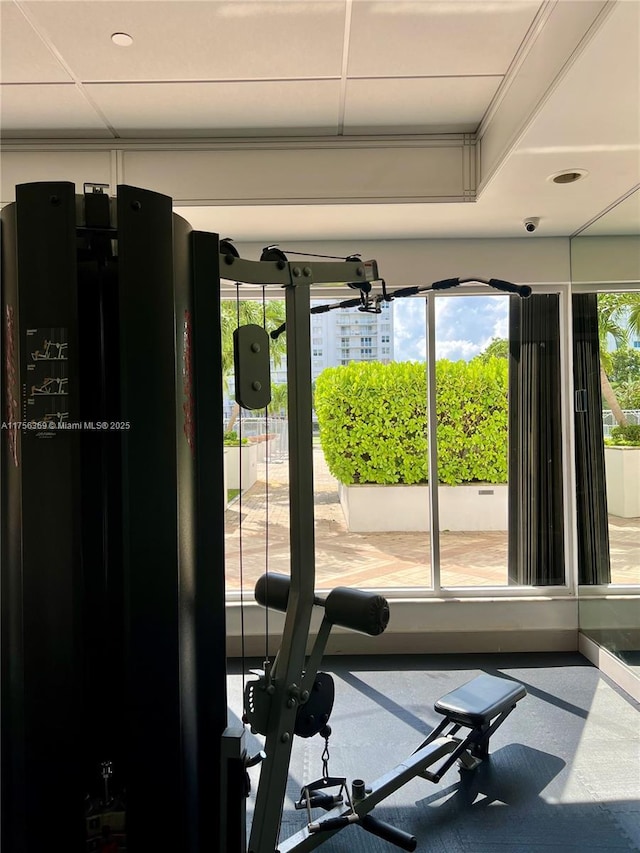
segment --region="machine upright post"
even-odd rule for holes
[[[211,828],[220,822],[219,768],[221,761],[221,737],[227,726],[225,569],[224,516],[225,509],[222,404],[223,399],[220,312],[219,246],[217,234],[194,231],[189,234],[192,282],[193,340],[189,340],[183,315],[183,435],[194,442],[195,497],[199,510],[195,523],[194,540],[196,551],[193,574],[183,578],[182,604],[186,621],[188,609],[193,609],[192,636],[196,653],[192,673],[192,689],[188,692],[183,682],[183,694],[189,696],[195,708],[196,734],[193,744],[197,769],[197,792],[198,851],[213,850],[210,841]],[[183,660],[192,657],[188,643],[183,643]]]
[[[289,431],[291,579],[290,595],[274,687],[265,746],[266,758],[262,766],[249,845],[249,853],[273,853],[277,846],[296,717],[299,704],[296,692],[301,686],[299,682],[304,668],[307,642],[314,599],[315,569],[312,419],[310,329],[310,283],[308,279],[298,286],[293,283],[286,287],[287,361]]]

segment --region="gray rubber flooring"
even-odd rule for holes
[[[475,771],[461,774],[454,766],[437,785],[421,779],[412,781],[375,809],[375,815],[417,836],[418,850],[445,853],[620,853],[640,850],[640,715],[638,706],[579,654],[512,655],[339,657],[325,659],[322,669],[335,677],[336,699],[331,719],[330,774],[373,781],[411,754],[441,717],[432,710],[435,700],[483,671],[522,682],[529,692],[492,738],[492,756]],[[323,741],[319,737],[295,740],[280,838],[288,837],[305,825],[305,814],[292,808],[303,785],[321,777]],[[353,826],[331,837],[319,849],[328,853],[388,853],[400,849]],[[230,722],[240,715],[243,677],[235,663],[229,679]],[[260,748],[261,740],[249,734],[249,750]],[[254,792],[260,771],[251,770]],[[261,663],[250,660],[247,669]]]

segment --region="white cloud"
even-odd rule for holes
[[[465,360],[469,360],[480,353],[484,347],[480,345],[467,340],[451,340],[449,341],[436,341],[436,359],[448,359],[452,361]]]
[[[451,299],[443,298],[438,298],[435,303],[435,314],[436,322],[447,315],[451,314],[455,307]]]
[[[504,316],[497,319],[494,325],[492,337],[508,338],[509,316],[508,318],[508,312]]]
[[[421,300],[414,300],[408,299],[404,301],[398,301],[393,304],[394,316],[394,357],[396,361],[406,361],[411,360],[426,361],[426,334],[425,303]]]
[[[482,352],[494,337],[508,338],[508,296],[468,296],[440,297],[435,302],[436,358],[461,359],[468,360]],[[396,360],[426,360],[426,331],[425,306],[423,300],[408,300],[394,302],[394,355]]]

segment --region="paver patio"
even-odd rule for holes
[[[347,530],[338,496],[336,480],[329,473],[321,449],[314,449],[314,467],[316,562],[316,589],[329,589],[338,585],[382,589],[428,587],[431,582],[430,557],[430,538],[428,533],[352,533]],[[289,520],[288,463],[259,463],[258,481],[230,505],[225,514],[226,542],[226,581],[228,590],[240,589],[240,554],[242,554],[242,581],[245,589],[253,589],[255,582],[267,569],[271,572],[289,573]],[[507,586],[507,533],[499,531],[475,532],[454,532],[440,532],[441,585],[449,587],[488,586]],[[640,584],[640,519],[625,519],[610,517],[610,547],[613,584]]]

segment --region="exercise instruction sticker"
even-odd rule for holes
[[[68,359],[68,329],[64,327],[42,327],[27,329],[25,352],[26,369],[24,374],[26,382],[23,388],[23,423],[29,432],[39,438],[51,438],[56,434],[57,428],[69,420]]]

